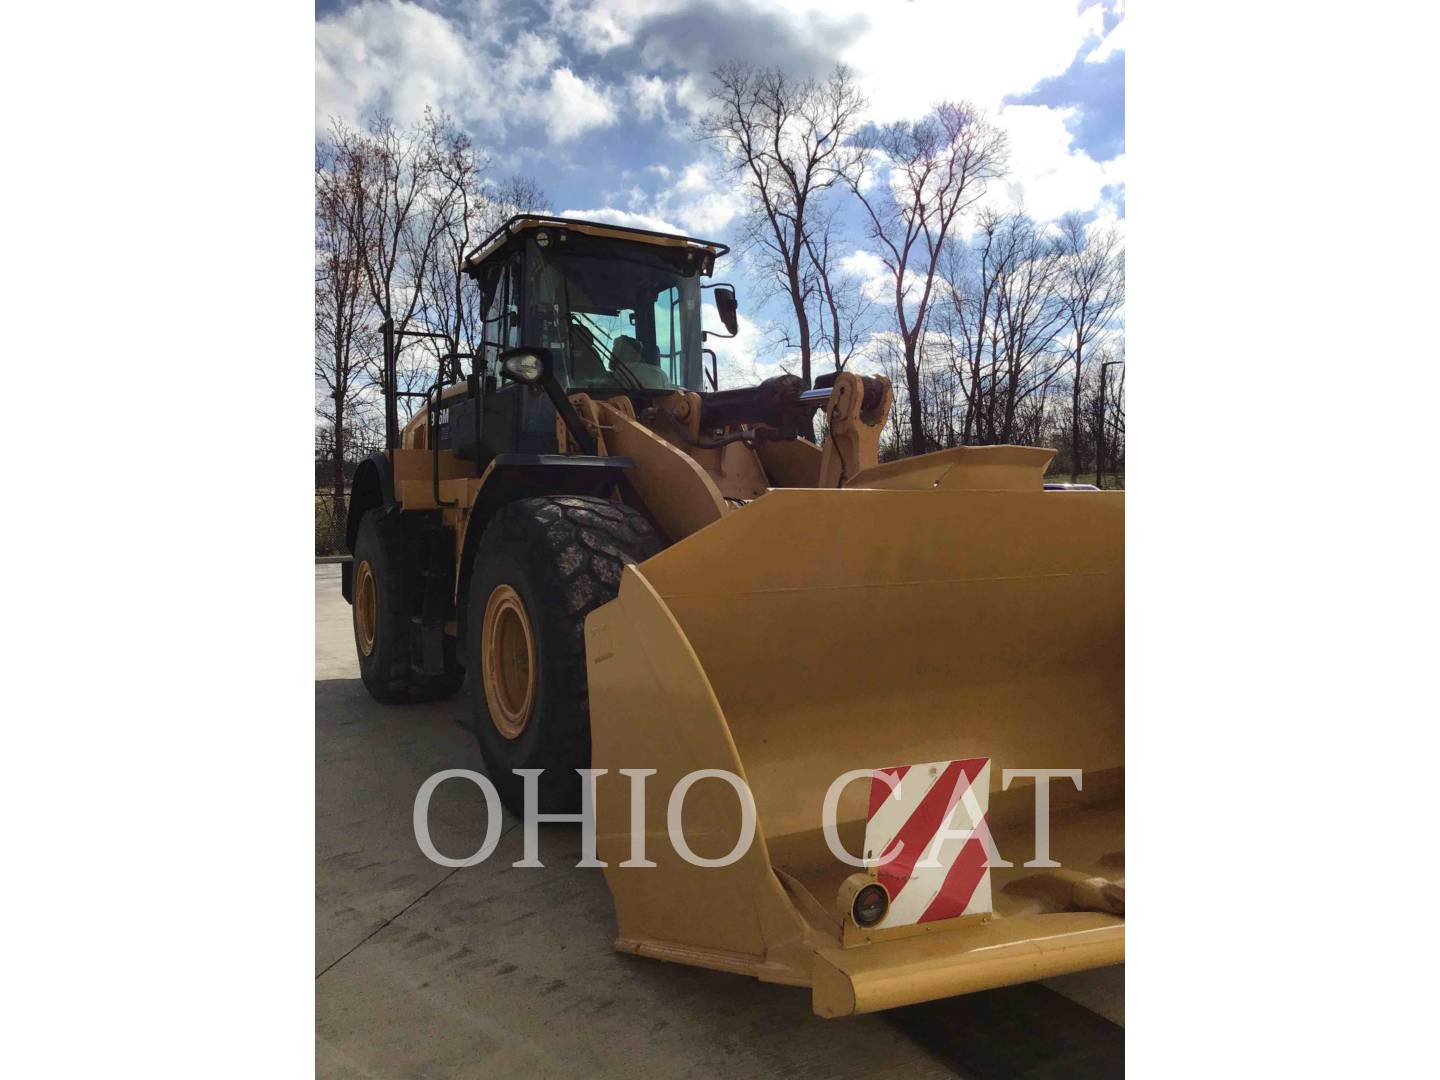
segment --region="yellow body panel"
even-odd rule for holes
[[[849,486],[857,488],[919,490],[938,488],[953,490],[1029,491],[1043,490],[1043,473],[1056,452],[1045,448],[1016,446],[963,446],[875,465],[862,471]]]
[[[668,539],[678,540],[718,520],[726,511],[724,496],[709,475],[697,460],[608,402],[596,402],[609,453],[630,458],[636,466],[627,479],[639,500],[657,521]]]
[[[1000,919],[967,929],[851,949],[824,948],[818,953],[813,974],[813,999],[816,1015],[831,1017],[882,1010],[953,995],[1030,981],[1124,961],[1123,922],[1112,916],[1084,911]]]

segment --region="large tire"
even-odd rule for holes
[[[505,805],[518,815],[523,812],[523,781],[512,770],[539,767],[538,808],[543,813],[574,813],[580,809],[580,779],[574,770],[590,767],[591,750],[584,636],[584,617],[616,596],[624,565],[644,561],[664,546],[656,531],[640,513],[623,504],[593,497],[553,496],[520,500],[503,506],[489,522],[478,545],[468,596],[465,660],[470,673],[474,727],[489,774]]]
[[[459,663],[454,639],[445,639],[446,670],[442,675],[424,679],[414,673],[410,617],[405,600],[405,574],[415,572],[407,563],[406,547],[400,519],[377,508],[366,511],[359,525],[353,558],[352,620],[362,681],[369,693],[380,702],[390,704],[439,700],[456,692],[466,675]]]

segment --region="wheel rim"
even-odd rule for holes
[[[359,562],[355,572],[354,593],[354,616],[358,642],[363,655],[368,657],[373,653],[376,639],[377,615],[377,592],[375,578],[371,565],[368,560]]]
[[[493,590],[486,604],[481,639],[481,653],[484,688],[492,722],[501,735],[512,740],[520,736],[530,721],[534,704],[537,668],[534,640],[528,615],[518,593],[509,584],[500,584]]]

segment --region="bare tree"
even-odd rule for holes
[[[886,461],[907,456],[909,442],[908,433],[909,422],[898,397],[892,394],[892,405],[886,428],[881,440],[881,460]],[[882,374],[893,384],[899,384],[904,368],[904,347],[899,335],[892,331],[885,331],[876,335],[873,341],[874,357]]]
[[[493,230],[518,213],[548,211],[548,199],[532,179],[516,176],[498,184],[485,177],[486,159],[475,151],[465,133],[453,129],[437,132],[437,173],[441,186],[431,198],[436,212],[445,216],[434,257],[430,260],[422,293],[422,316],[429,329],[445,334],[445,339],[425,338],[425,343],[438,364],[444,357],[467,353],[479,356],[484,331],[480,292],[464,275],[464,260]],[[451,373],[459,379],[464,373],[457,359]]]
[[[1105,444],[1108,461],[1108,471],[1112,474],[1123,474],[1125,470],[1125,384],[1126,368],[1121,365],[1117,367],[1114,382],[1110,384],[1108,403],[1105,414],[1108,420],[1105,438]]]
[[[549,199],[536,180],[530,177],[514,175],[503,181],[489,184],[486,188],[486,198],[480,220],[482,234],[488,234],[516,215],[529,213],[548,214],[552,209]]]
[[[422,311],[427,274],[450,217],[452,193],[439,175],[437,138],[449,123],[427,109],[425,117],[416,127],[401,129],[387,116],[376,114],[363,134],[335,123],[332,136],[344,153],[355,156],[361,164],[355,174],[361,188],[352,229],[359,242],[367,285],[380,321],[390,321],[398,334],[405,331]],[[427,365],[410,358],[402,349],[397,359],[397,390],[415,392],[428,377]],[[401,398],[404,420],[413,412],[412,398]]]
[[[379,410],[361,408],[382,390],[379,326],[389,318],[398,333],[412,328],[443,334],[445,338],[400,338],[396,389],[411,392],[430,386],[440,359],[461,352],[473,352],[481,334],[477,291],[462,276],[463,259],[487,232],[519,209],[540,209],[545,200],[532,181],[519,177],[498,185],[486,177],[487,158],[446,114],[428,109],[420,122],[404,130],[380,115],[362,132],[337,122],[320,145],[316,175],[316,364],[318,432],[317,455],[323,447],[337,508],[341,507],[345,468],[356,443],[384,439]],[[401,398],[402,417],[413,415],[413,399]]]
[[[1098,354],[1095,420],[1094,429],[1096,486],[1103,486],[1103,478],[1106,473],[1114,474],[1120,472],[1124,448],[1124,391],[1125,361],[1108,346]]]
[[[844,272],[836,255],[840,248],[837,207],[832,204],[812,213],[812,222],[806,229],[805,243],[812,285],[807,291],[816,304],[815,342],[830,353],[835,371],[843,371],[875,328],[877,321],[874,302],[864,291],[864,282]]]
[[[477,239],[485,198],[481,190],[488,161],[474,146],[469,136],[444,115],[427,112],[423,124],[427,154],[433,163],[433,178],[425,194],[425,212],[434,216],[438,226],[434,254],[425,267],[420,294],[421,315],[429,331],[445,334],[445,339],[425,339],[425,345],[439,362],[462,352],[474,352],[470,342],[478,325],[476,289],[467,289],[462,269],[464,260]],[[452,367],[451,374],[459,378],[458,360]]]
[[[356,203],[363,189],[353,172],[360,166],[356,158],[341,151],[333,141],[323,141],[317,154],[315,222],[316,261],[315,272],[315,375],[317,386],[317,415],[321,425],[317,438],[323,445],[329,482],[333,492],[333,511],[338,517],[344,510],[346,458],[357,422],[356,411],[370,385],[368,373],[378,352],[372,304],[367,290],[360,242],[350,227],[357,213]]]
[[[950,288],[946,325],[957,329],[953,366],[963,385],[967,407],[963,428],[963,441],[988,444],[1030,441],[1039,437],[1033,423],[1040,418],[1031,408],[1030,397],[1045,394],[1059,372],[1054,341],[1067,315],[1058,290],[1063,250],[1024,211],[982,212],[972,244],[949,241],[943,263]]]
[[[962,213],[983,194],[988,181],[1004,172],[1006,144],[1005,136],[969,104],[944,102],[920,121],[896,123],[866,130],[859,140],[864,153],[847,177],[868,218],[869,229],[894,284],[893,299],[896,322],[903,346],[904,376],[909,404],[911,454],[926,452],[919,347],[933,297],[941,254]],[[867,178],[876,181],[867,190]],[[884,176],[874,175],[884,167]]]
[[[742,184],[748,200],[745,240],[760,256],[765,273],[784,289],[793,313],[802,379],[810,384],[813,341],[809,307],[817,279],[808,266],[829,246],[809,244],[812,218],[824,192],[833,187],[853,164],[856,153],[849,140],[864,100],[849,69],[838,65],[825,81],[798,80],[778,69],[757,70],[738,61],[715,70],[711,112],[699,123],[699,134],[715,143]]]
[[[1085,364],[1091,348],[1106,339],[1124,302],[1124,249],[1114,229],[1096,231],[1088,229],[1082,218],[1072,213],[1061,220],[1062,270],[1062,288],[1069,334],[1068,355],[1072,385],[1071,420],[1071,477],[1076,479],[1082,467],[1083,390],[1085,382]]]

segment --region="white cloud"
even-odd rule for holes
[[[1086,37],[1102,37],[1104,33],[1104,9],[1103,4],[1096,0],[1080,12],[1080,18]]]
[[[893,290],[893,279],[880,256],[872,252],[864,250],[856,250],[849,255],[841,259],[839,265],[842,272],[860,283],[860,288],[869,299],[879,300]]]
[[[743,201],[737,193],[727,188],[708,193],[674,206],[671,212],[690,229],[702,234],[716,235],[722,232],[744,209]]]
[[[1101,203],[1094,219],[1087,224],[1087,235],[1093,235],[1098,232],[1112,231],[1118,234],[1123,244],[1125,237],[1126,219],[1118,215],[1118,207],[1110,199]]]
[[[881,304],[888,318],[894,304],[895,278],[879,255],[859,248],[839,262],[840,271],[856,283],[865,297]],[[917,303],[926,283],[923,273],[914,269],[916,257],[912,257],[911,265],[907,268],[904,279],[904,292],[907,309]],[[932,281],[931,292],[932,302],[948,289],[948,283],[938,276]]]
[[[718,362],[720,389],[754,385],[770,377],[783,373],[782,367],[773,360],[762,360],[760,355],[764,348],[764,334],[758,325],[741,313],[738,317],[738,332],[735,338],[709,338],[706,344],[715,351]],[[702,326],[720,333],[726,332],[713,304],[706,303],[702,309]]]
[[[903,376],[900,372],[899,367],[903,353],[903,343],[898,333],[890,330],[873,331],[857,348],[846,369],[862,374],[882,374],[895,378],[899,387],[898,393],[903,393]]]
[[[1104,61],[1117,51],[1121,52],[1125,51],[1125,32],[1126,20],[1122,19],[1109,34],[1104,37],[1100,44],[1085,57],[1086,63],[1096,63]]]
[[[667,202],[667,210],[689,228],[701,234],[715,235],[724,231],[745,209],[745,196],[728,178],[722,175],[707,161],[694,163],[685,169],[674,189],[675,193]]]
[[[541,109],[552,142],[562,142],[592,129],[606,127],[615,123],[618,117],[614,106],[607,93],[575,75],[569,67],[561,67],[552,73],[550,84]]]
[[[862,279],[868,279],[887,272],[882,259],[875,253],[864,250],[857,250],[840,260],[840,267],[846,273],[854,277]]]
[[[903,5],[877,5],[871,0],[768,0],[760,6],[789,22],[798,40],[811,40],[819,27],[859,23],[864,27],[837,57],[855,69],[871,102],[871,117],[881,120],[917,117],[939,99],[963,98],[989,109],[997,108],[1005,94],[1025,91],[1040,80],[1064,72],[1086,41],[1103,36],[1103,6],[1098,0],[1081,9],[1075,0],[1027,0],[1023,4],[1001,0],[911,0]],[[690,0],[553,0],[551,23],[587,52],[599,55],[635,42],[649,21],[681,10]],[[705,71],[693,70],[674,84],[677,105],[693,114],[705,109]],[[662,50],[643,57],[654,67],[677,58]]]
[[[903,6],[903,17],[896,11],[878,11],[871,0],[831,0],[822,10],[836,19],[857,14],[868,16],[869,27],[840,57],[855,69],[871,102],[871,117],[880,121],[917,117],[939,100],[961,98],[993,111],[1007,94],[1025,91],[1043,79],[1064,73],[1084,43],[1102,33],[1102,8],[1098,2],[1078,11],[1075,0],[1030,0],[1020,3],[985,0],[913,0]],[[819,7],[808,0],[782,0],[791,11]]]
[[[707,155],[685,167],[676,179],[653,196],[645,210],[655,216],[677,221],[682,227],[681,231],[704,237],[712,237],[722,233],[745,209],[744,194],[717,170],[714,160]],[[668,166],[657,165],[646,168],[656,173],[668,182],[674,173]]]
[[[675,82],[674,89],[676,102],[692,120],[699,117],[708,111],[711,105],[705,80],[694,75],[685,75]]]
[[[318,123],[323,126],[332,116],[353,124],[360,122],[368,110],[383,103],[402,124],[418,118],[429,104],[463,115],[471,115],[472,109],[463,107],[472,100],[474,110],[483,109],[489,99],[484,86],[475,86],[473,58],[456,26],[442,16],[414,4],[387,0],[367,0],[316,22],[316,106]]]
[[[543,76],[560,62],[562,55],[558,45],[551,39],[529,32],[522,32],[505,45],[503,63],[486,73],[486,81],[493,81],[498,73],[501,83],[511,86],[531,85],[542,81]]]
[[[677,10],[685,5],[689,0],[582,0],[553,0],[551,19],[554,25],[571,36],[583,50],[593,53],[604,53],[633,41],[637,28],[645,19]]]
[[[600,222],[661,232],[678,233],[683,231],[664,219],[648,214],[622,210],[610,207],[590,209],[566,209],[558,216]]]
[[[1012,104],[1001,109],[997,118],[1009,136],[1009,174],[1003,182],[993,184],[982,203],[1000,210],[1021,205],[1035,218],[1046,222],[1071,211],[1087,212],[1100,204],[1104,187],[1124,183],[1124,154],[1107,162],[1097,162],[1077,146],[1065,123],[1074,113],[1074,109]],[[967,220],[967,225],[973,222],[973,212]]]
[[[663,78],[634,75],[628,80],[627,87],[629,99],[638,117],[642,120],[651,120],[665,117],[668,94],[668,85]]]
[[[695,162],[687,167],[676,184],[676,190],[684,192],[693,192],[706,190],[712,185],[712,179],[704,162]]]
[[[543,129],[553,144],[616,122],[618,117],[609,89],[578,77],[569,66],[558,66],[563,57],[554,37],[520,29],[502,19],[495,0],[483,0],[475,17],[462,24],[406,0],[366,0],[316,20],[316,125],[324,127],[332,116],[358,126],[372,110],[384,110],[402,125],[418,120],[427,105],[443,110],[475,129],[503,137],[509,125]]]

